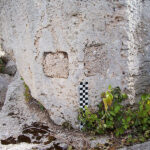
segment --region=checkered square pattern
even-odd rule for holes
[[[80,90],[79,88],[80,94],[80,109],[81,107],[84,111],[85,110],[85,106],[88,106],[88,82],[83,83],[85,82],[81,82],[80,85]]]
[[[88,82],[81,82],[80,85],[79,89],[80,101],[80,108],[82,108],[85,113],[85,106],[89,107],[88,106]],[[81,122],[80,125],[80,129],[82,129],[84,124]]]

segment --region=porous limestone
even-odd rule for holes
[[[51,118],[55,123],[60,124],[66,121],[71,122],[74,127],[78,127],[77,114],[78,116],[79,103],[78,86],[81,81],[89,81],[89,105],[94,108],[100,100],[100,93],[106,89],[110,83],[113,86],[120,86],[122,90],[128,93],[130,102],[134,102],[135,96],[149,90],[150,80],[150,17],[149,13],[150,5],[150,0],[74,0],[37,0],[0,0],[0,35],[2,39],[2,47],[8,54],[12,52],[16,60],[17,67],[19,72],[31,90],[32,96],[43,104],[48,111]]]
[[[146,142],[140,144],[136,144],[132,146],[126,147],[119,149],[120,150],[136,150],[134,149],[139,150],[149,150],[150,148],[150,141]]]
[[[47,53],[43,54],[46,56],[42,59],[44,59],[43,62],[43,69],[46,76],[53,78],[68,78],[69,72],[68,64],[69,64],[68,60],[68,56],[67,53],[63,52],[60,52],[56,53]]]
[[[15,136],[17,136],[21,133],[24,126],[26,124],[30,125],[31,123],[36,122],[42,122],[47,123],[47,121],[45,121],[44,117],[39,114],[35,113],[37,111],[31,111],[27,104],[25,100],[24,93],[24,87],[23,82],[20,78],[18,74],[13,78],[13,81],[8,85],[8,89],[6,95],[5,101],[1,111],[0,112],[0,140],[3,139],[7,138],[11,136],[17,137]]]
[[[4,103],[5,99],[8,86],[11,81],[11,77],[10,76],[6,74],[1,74],[0,72],[0,111]]]
[[[4,69],[4,73],[6,74],[9,74],[10,76],[14,76],[17,70],[16,65],[14,61],[10,60],[10,62],[9,60]]]

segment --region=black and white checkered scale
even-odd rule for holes
[[[80,96],[80,108],[84,109],[83,110],[84,113],[85,111],[85,106],[89,107],[88,106],[88,82],[80,82],[79,92]],[[84,128],[83,127],[83,123],[81,121],[80,125],[80,129]]]

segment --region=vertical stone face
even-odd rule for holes
[[[128,89],[130,92],[130,98],[131,102],[135,102],[135,97],[140,96],[140,94],[149,92],[150,90],[149,85],[150,87],[150,66],[149,68],[150,62],[150,42],[149,44],[150,36],[150,27],[148,22],[150,22],[150,16],[146,14],[148,13],[147,12],[150,7],[150,1],[146,0],[143,1],[139,0],[136,0],[129,2],[128,15],[129,20],[128,24],[129,26],[129,30],[127,30],[129,40],[127,41],[129,50],[128,51],[128,66],[129,70],[128,83]]]
[[[100,93],[106,89],[110,83],[113,86],[120,86],[123,90],[127,91],[130,96],[130,101],[142,92],[146,92],[149,88],[150,82],[150,17],[148,13],[150,6],[150,1],[148,0],[143,1],[139,0],[121,0],[117,1],[99,0],[86,0],[45,1],[41,0],[37,1],[33,0],[0,0],[0,35],[3,40],[3,49],[8,53],[13,50],[14,56],[16,59],[17,67],[21,75],[24,79],[26,83],[30,88],[33,97],[41,102],[49,112],[50,116],[56,124],[61,124],[66,121],[70,121],[74,127],[78,127],[77,114],[79,107],[78,100],[78,86],[81,81],[88,81],[89,85],[89,105],[94,108],[100,100]]]
[[[45,75],[52,78],[68,78],[69,72],[69,67],[68,54],[65,52],[50,53],[46,52],[45,54],[44,52],[43,68]]]

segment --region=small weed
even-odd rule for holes
[[[24,81],[24,86],[25,90],[24,94],[26,102],[29,102],[32,98],[30,90],[26,83]]]
[[[45,109],[45,108],[38,100],[38,104],[41,110],[44,111]]]
[[[67,121],[62,124],[62,125],[64,129],[69,129],[69,130],[73,129],[73,128],[70,122],[68,121]]]
[[[23,77],[19,78],[23,81],[24,81]]]
[[[38,101],[34,99],[31,95],[30,89],[29,88],[25,82],[24,81],[24,86],[25,90],[24,94],[26,102],[30,102],[32,100],[33,102],[33,100],[37,102],[38,106],[42,112],[43,111],[45,110],[45,107]],[[21,79],[22,80],[23,80],[22,76]]]
[[[72,150],[73,149],[71,145],[69,145],[67,149],[68,150]]]

